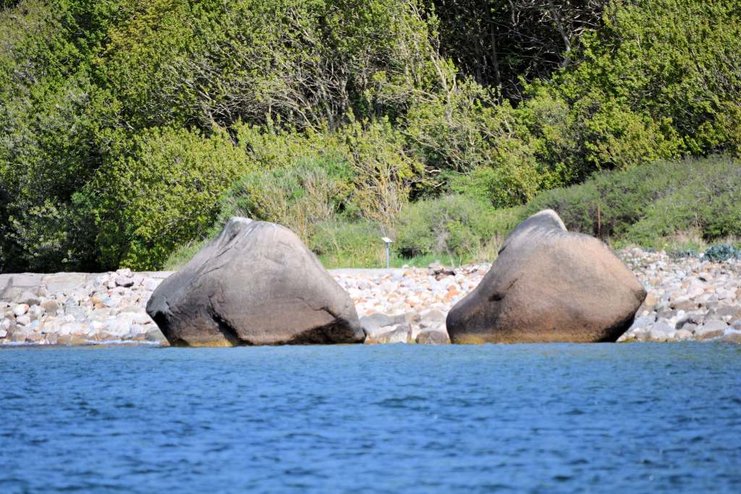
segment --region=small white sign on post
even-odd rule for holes
[[[390,245],[393,241],[390,238],[386,237],[382,237],[383,242],[385,243],[386,255],[386,269],[390,268]]]

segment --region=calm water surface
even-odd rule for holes
[[[0,350],[0,492],[139,492],[143,493],[294,492],[664,492],[741,492],[741,346],[716,344],[610,344],[592,345],[268,347],[225,349],[123,348],[17,348]]]

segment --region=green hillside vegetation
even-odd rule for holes
[[[471,195],[453,193],[405,204],[395,222],[395,242],[392,247],[392,264],[424,266],[433,261],[441,261],[452,265],[493,260],[505,237],[520,221],[545,208],[553,209],[561,216],[568,230],[596,236],[616,248],[634,246],[667,251],[673,254],[703,253],[711,245],[727,245],[741,250],[741,161],[729,156],[675,161],[660,161],[627,170],[598,172],[581,184],[543,191],[525,205],[498,209],[486,201]],[[382,226],[370,221],[350,221],[343,213],[335,213],[314,226],[308,237],[310,246],[328,267],[380,267],[386,262],[381,238]],[[203,241],[185,245],[175,251],[166,264],[170,270],[181,266],[203,245]],[[235,207],[235,195],[229,195],[224,210],[229,212],[211,231],[207,238],[215,236],[226,217],[232,214],[242,214],[250,208]],[[274,195],[283,203],[285,197],[298,197],[304,211],[310,210],[312,202],[319,198],[287,193]],[[301,221],[304,217],[291,215],[293,221]],[[292,228],[301,232],[299,225]]]
[[[237,0],[232,2],[172,0],[25,0],[0,3],[0,272],[163,268],[186,258],[233,213],[289,225],[328,265],[378,265],[383,257],[380,235],[393,236],[396,263],[446,256],[454,262],[493,257],[506,230],[531,210],[555,207],[570,227],[619,242],[659,247],[682,236],[705,242],[739,235],[739,156],[741,152],[741,31],[736,1],[620,0],[567,3],[488,0]]]

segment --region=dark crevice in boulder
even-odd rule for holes
[[[336,320],[326,325],[310,329],[291,338],[287,343],[296,345],[313,344],[331,344],[339,342],[350,342],[356,339],[354,330],[346,321]]]
[[[213,310],[209,310],[209,315],[213,321],[217,326],[218,330],[232,346],[247,345],[251,345],[251,343],[240,339],[236,331],[230,323]]]

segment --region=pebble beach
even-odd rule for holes
[[[160,331],[144,310],[152,291],[172,272],[138,272],[122,269],[115,272],[102,273],[6,274],[0,276],[0,345],[66,345],[133,344],[168,345]],[[618,255],[635,274],[648,292],[631,328],[620,338],[620,342],[720,341],[741,344],[741,259],[732,259],[722,262],[712,262],[699,257],[672,257],[663,252],[650,252],[636,248],[617,251]],[[351,297],[368,335],[365,343],[446,343],[445,318],[450,308],[466,294],[475,288],[490,268],[489,264],[468,265],[454,268],[434,264],[426,268],[372,269],[340,269],[329,271]]]

